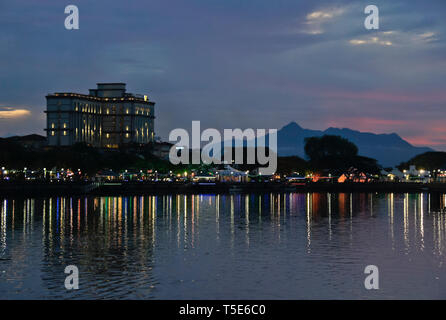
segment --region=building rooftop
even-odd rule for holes
[[[57,92],[52,94],[48,94],[46,98],[59,97],[65,97],[85,99],[92,101],[105,102],[112,101],[129,101],[149,104],[154,106],[155,102],[149,100],[148,96],[146,95],[127,93],[126,90],[126,83],[97,83],[97,89],[89,89],[89,94],[84,94],[69,92]]]

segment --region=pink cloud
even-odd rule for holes
[[[364,132],[383,133],[388,133],[397,132],[403,139],[416,146],[428,146],[438,150],[446,150],[446,127],[442,124],[442,120],[425,120],[421,121],[417,120],[393,119],[386,119],[370,117],[344,117],[337,119],[331,119],[326,122],[326,126],[337,127],[345,127]],[[413,131],[414,133],[409,133],[409,131]]]
[[[442,91],[438,92],[412,93],[404,92],[391,93],[382,91],[373,91],[357,92],[338,90],[321,90],[323,96],[332,98],[355,99],[371,100],[393,102],[446,102],[446,92]]]
[[[377,132],[394,132],[396,127],[403,127],[407,126],[411,124],[411,122],[406,120],[386,119],[367,117],[342,117],[344,118],[329,120],[327,123],[328,126],[339,127],[346,127],[354,129],[364,131]]]

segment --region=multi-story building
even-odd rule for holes
[[[154,141],[154,109],[155,103],[149,100],[147,95],[139,95],[126,93],[126,83],[98,83],[96,89],[90,89],[88,95],[75,93],[54,93],[46,96],[47,102],[47,128],[48,146],[68,146],[80,142],[84,142],[95,147],[116,148],[121,145],[131,143],[145,144]]]

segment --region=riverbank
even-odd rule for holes
[[[293,185],[279,182],[245,183],[230,184],[226,183],[206,184],[181,183],[169,182],[123,182],[115,183],[61,182],[2,182],[0,185],[0,196],[56,196],[79,195],[99,195],[97,196],[119,195],[164,194],[182,194],[205,193],[215,194],[232,193],[258,193],[281,192],[387,192],[399,193],[440,192],[446,193],[446,184],[442,183],[431,183],[427,184],[419,183],[404,183],[384,182],[362,183],[308,183],[300,185]]]

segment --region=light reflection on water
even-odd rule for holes
[[[446,195],[440,194],[309,193],[285,193],[281,194],[219,195],[183,195],[26,199],[1,199],[0,207],[0,298],[96,298],[226,299],[371,298],[446,298],[445,249],[446,214],[438,212],[446,206]],[[364,288],[364,267],[370,264],[377,265],[380,271],[380,290],[370,292]],[[80,273],[80,290],[67,291],[64,287],[66,265],[77,265]]]

